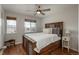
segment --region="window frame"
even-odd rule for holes
[[[16,28],[17,24],[17,21],[13,19],[7,19],[6,22],[6,33],[9,34],[15,34],[17,31],[17,26]],[[8,32],[8,26],[7,21],[9,21],[10,20],[14,20],[16,23],[14,32]],[[12,25],[11,24],[11,26],[12,26]]]
[[[24,25],[24,31],[25,33],[36,32],[36,24],[35,27],[35,31],[32,31],[32,25],[31,27],[32,23],[31,25],[32,21],[34,23],[38,23],[34,20],[35,21],[31,20],[33,21],[29,20],[30,21],[25,20]],[[30,31],[26,31],[25,28],[25,22],[30,22],[30,29],[29,27]]]

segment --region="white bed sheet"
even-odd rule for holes
[[[60,37],[57,36],[57,34],[51,34],[39,33],[32,33],[30,34],[25,34],[25,37],[28,37],[36,41],[37,43],[36,44],[36,48],[34,50],[39,53],[41,49],[45,47],[51,43],[55,42],[56,41],[60,40]]]

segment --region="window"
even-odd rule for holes
[[[25,32],[30,32],[31,31],[30,28],[30,22],[25,22]]]
[[[36,32],[36,22],[32,21],[25,21],[24,25],[25,27],[25,32]]]
[[[36,31],[36,23],[35,22],[31,22],[31,31],[34,32]]]
[[[7,32],[8,34],[12,33],[16,33],[16,20],[7,20]]]

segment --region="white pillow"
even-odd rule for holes
[[[48,33],[52,34],[52,28],[49,28],[50,32]]]
[[[43,34],[44,33],[48,34],[49,33],[49,29],[44,28],[43,30]]]
[[[52,34],[52,28],[44,28],[43,31],[43,33],[50,34]]]

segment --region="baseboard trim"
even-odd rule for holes
[[[3,54],[4,49],[0,49],[0,55],[4,55]]]
[[[78,50],[73,48],[69,48],[72,50],[78,52]]]
[[[8,47],[4,46],[0,49],[0,55],[3,55],[4,50]]]

